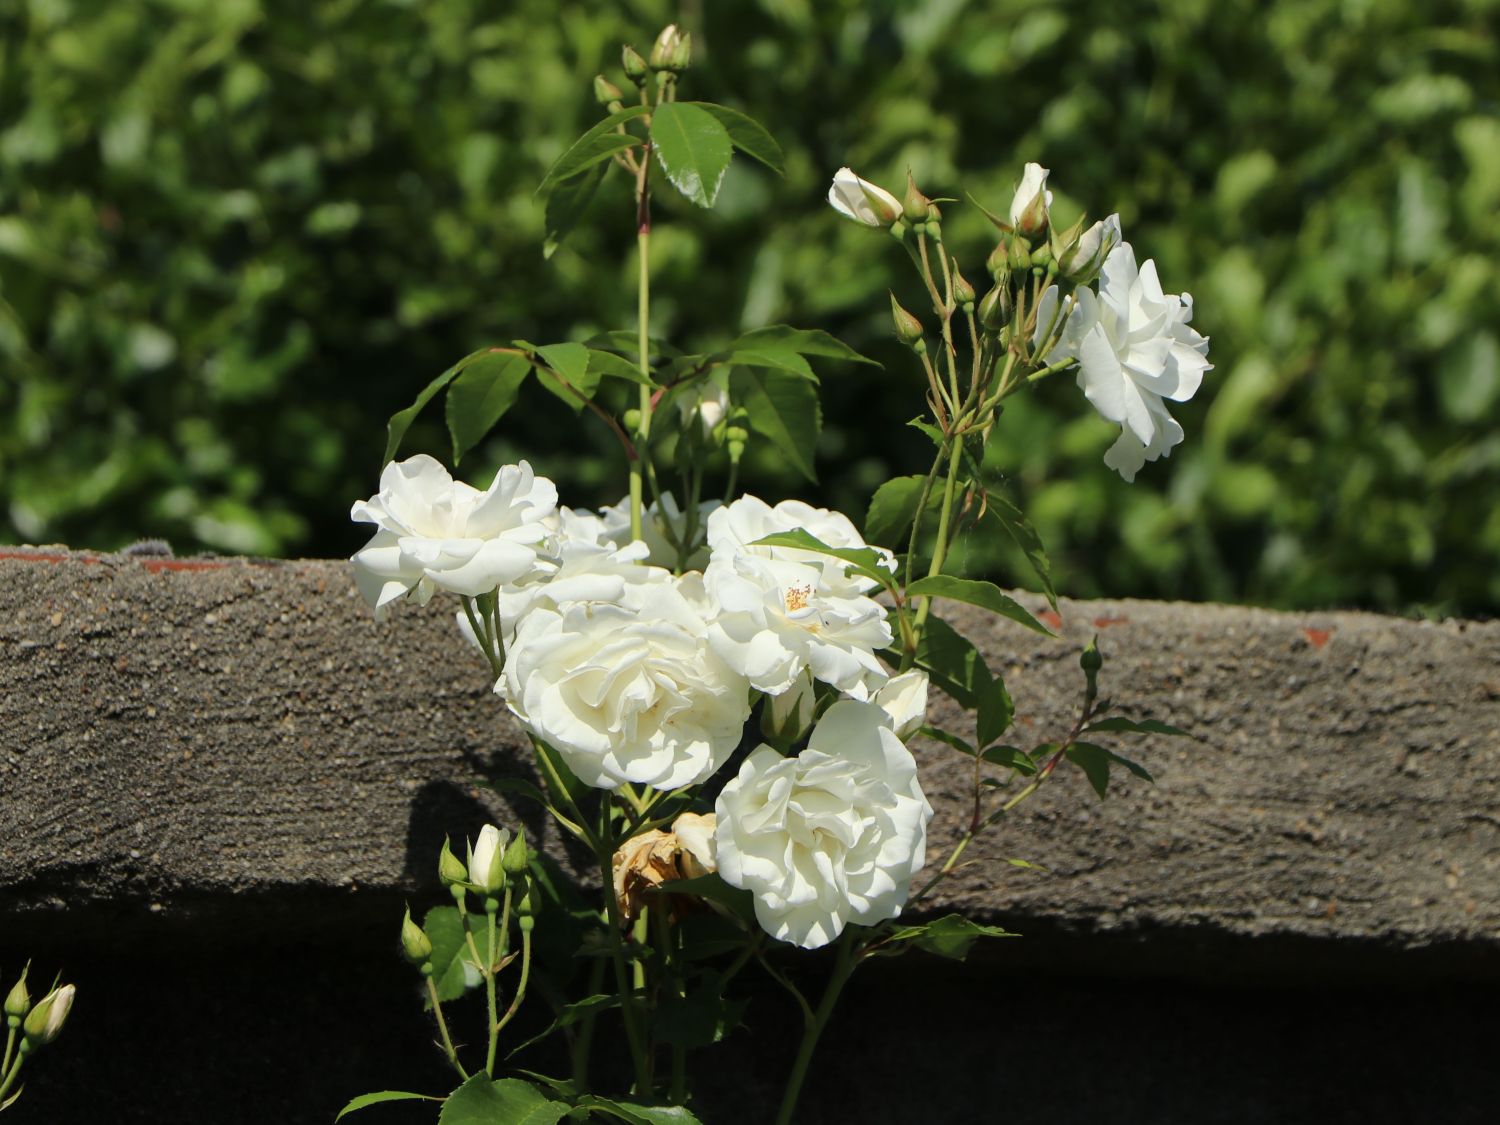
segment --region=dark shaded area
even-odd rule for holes
[[[1017,1122],[1023,1125],[1262,1125],[1378,1125],[1430,1121],[1458,1125],[1491,1121],[1500,1097],[1500,1072],[1492,1063],[1498,988],[1452,985],[1415,989],[1389,983],[1360,988],[1250,986],[1225,958],[1214,985],[1154,977],[1129,982],[1095,975],[1018,972],[997,960],[963,969],[918,956],[869,967],[856,976],[825,1036],[799,1119],[803,1125]],[[375,1089],[442,1092],[450,1079],[421,1010],[414,978],[383,935],[361,926],[338,945],[310,943],[287,949],[166,943],[146,955],[63,960],[80,996],[64,1038],[29,1064],[26,1093],[8,1120],[56,1125],[327,1125],[350,1096]],[[767,982],[751,1002],[747,1028],[697,1056],[698,1109],[707,1125],[760,1125],[768,1119],[796,1042],[797,1018],[789,1000]],[[435,1105],[376,1106],[353,1119],[373,1125],[434,1122]],[[597,1042],[601,1062],[618,1045],[618,1025],[602,1021]],[[563,1064],[540,1049],[524,1065],[558,1074]],[[804,983],[814,988],[818,965],[803,962]]]

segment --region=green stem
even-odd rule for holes
[[[441,1036],[443,1048],[448,1060],[464,1081],[470,1077],[457,1056],[440,1002],[435,982],[429,975],[426,982],[428,992]]]
[[[650,1078],[631,980],[625,957],[620,914],[614,891],[612,864],[613,855],[606,831],[596,845],[596,858],[601,872],[606,922],[617,988],[621,998],[622,1021],[624,1025],[636,1081],[636,1093],[647,1097],[650,1093]]]
[[[6,1073],[4,1079],[0,1083],[0,1102],[5,1098],[19,1073],[27,1053],[24,1048],[16,1053],[16,1057]]]
[[[483,970],[485,980],[489,1023],[489,1030],[485,1070],[493,1078],[498,1039],[497,993],[495,966],[497,958],[496,935],[497,931],[496,912],[487,906],[486,912],[487,922],[488,958]],[[508,901],[511,892],[507,887],[506,896]]]
[[[790,1125],[808,1068],[822,1031],[843,988],[854,969],[853,950],[854,931],[851,927],[846,929],[840,941],[834,968],[817,1009],[805,1024],[802,1041],[787,1084],[775,1125]]]
[[[494,1032],[497,1039],[500,1032],[516,1014],[525,996],[528,984],[531,955],[531,930],[524,927],[521,931],[522,948],[520,977],[514,997],[506,1012],[495,1027]],[[522,925],[525,925],[526,919],[522,918]]]
[[[7,1073],[10,1067],[16,1039],[16,1026],[9,1026],[3,1060],[0,1064],[0,1075]]]
[[[572,1075],[575,1086],[582,1091],[588,1089],[588,1072],[594,1031],[596,1023],[596,1014],[591,1008],[583,1017],[572,1047]],[[606,966],[602,959],[595,958],[591,967],[588,995],[598,995],[602,989]]]
[[[649,243],[651,226],[649,184],[649,170],[652,150],[648,144],[642,154],[636,189],[637,212],[638,278],[638,356],[641,373],[649,382],[651,376],[649,341],[650,273],[649,266]],[[639,388],[639,404],[640,420],[637,432],[637,457],[630,462],[630,495],[631,533],[634,540],[642,539],[642,512],[644,460],[649,457],[649,442],[652,394],[649,386],[644,385]]]
[[[949,463],[934,554],[928,573],[929,578],[940,574],[946,556],[949,539],[949,531],[961,461],[962,439],[951,435],[947,440],[949,448]],[[914,626],[914,631],[918,641],[930,611],[931,597],[922,597],[920,601]]]

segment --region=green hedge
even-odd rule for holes
[[[898,189],[909,166],[930,195],[962,192],[1003,206],[1026,158],[1051,166],[1061,212],[1120,210],[1126,234],[1172,288],[1193,291],[1217,369],[1182,416],[1188,443],[1127,487],[1101,465],[1111,434],[1071,385],[1044,386],[1009,412],[996,461],[1048,542],[1064,592],[1491,613],[1500,603],[1500,67],[1494,2],[1403,0],[1042,4],[1005,0],[695,2],[680,12],[701,49],[688,91],[755,112],[788,150],[784,181],[738,162],[712,214],[671,203],[658,230],[657,331],[704,342],[772,319],[828,328],[887,367],[830,371],[819,499],[858,512],[886,474],[919,469],[923,439],[900,428],[918,409],[918,381],[891,340],[884,291],[920,303],[896,246],[837,218],[822,200],[840,163]],[[559,149],[597,116],[588,82],[628,36],[643,46],[677,6],[664,4],[185,0],[94,5],[35,0],[0,17],[0,539],[107,547],[163,535],[180,551],[342,554],[360,543],[346,506],[374,486],[386,417],[451,360],[497,339],[559,340],[632,323],[630,210],[622,190],[602,198],[586,228],[546,263],[535,185]],[[624,478],[605,434],[542,395],[523,406],[473,466],[528,454],[576,501],[615,499]],[[970,207],[949,207],[946,228],[981,277],[987,227]],[[999,544],[977,538],[967,564],[1017,582],[1026,574]],[[752,464],[748,484],[773,496],[804,489],[767,456]],[[417,427],[417,445],[442,450],[437,427]]]

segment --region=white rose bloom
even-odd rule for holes
[[[663,526],[669,526],[679,542],[688,529],[686,517],[672,493],[663,493],[661,504],[651,503],[642,512],[642,535],[647,548],[647,562],[674,570],[678,563],[678,553],[666,537]],[[614,505],[600,509],[601,530],[600,541],[624,547],[630,540],[630,501],[626,496]],[[703,538],[709,515],[723,506],[721,501],[713,499],[700,502],[694,538],[696,542],[687,560],[686,570],[703,570],[709,556]]]
[[[659,568],[638,567],[652,579],[632,590],[627,604],[573,602],[560,609],[544,604],[532,605],[519,622],[501,682],[496,687],[513,713],[534,733],[555,747],[578,777],[590,786],[611,789],[628,782],[670,790],[707,779],[737,746],[750,709],[749,684],[717,657],[707,644],[707,618],[714,612],[696,572],[676,579]]]
[[[749,755],[736,778],[727,784],[716,802],[715,856],[720,876],[730,885],[752,891],[758,921],[771,936],[808,949],[831,943],[849,923],[870,925],[898,915],[908,896],[912,877],[925,863],[926,830],[933,812],[921,789],[913,756],[890,728],[887,713],[873,704],[846,700],[833,704],[814,729],[808,748],[794,758],[784,758],[764,744]]]
[[[929,685],[929,676],[925,671],[914,669],[892,678],[874,694],[872,702],[883,709],[891,719],[894,731],[903,741],[909,739],[925,722]]]
[[[367,501],[356,502],[351,509],[351,520],[376,524],[376,534],[352,559],[358,588],[376,611],[408,593],[423,605],[439,590],[475,597],[524,578],[538,565],[538,553],[548,535],[545,520],[556,508],[556,490],[551,481],[535,476],[527,462],[501,468],[489,488],[482,492],[453,478],[437,460],[420,454],[405,461],[391,463],[382,471],[380,491]]]
[[[835,174],[828,196],[829,203],[841,214],[864,225],[875,227],[890,227],[903,213],[902,203],[888,191],[859,177],[845,166]]]
[[[1205,372],[1213,367],[1207,360],[1208,340],[1188,325],[1194,308],[1190,294],[1164,294],[1152,260],[1139,269],[1130,243],[1120,243],[1104,261],[1097,290],[1078,289],[1062,338],[1046,358],[1051,361],[1070,356],[1079,359],[1078,385],[1103,417],[1122,426],[1121,437],[1106,455],[1105,462],[1130,482],[1144,463],[1166,456],[1184,438],[1181,428],[1168,411],[1163,400],[1186,401],[1198,390]],[[1038,305],[1038,334],[1049,324],[1059,299],[1055,287],[1047,289]]]
[[[846,578],[844,562],[807,550],[749,545],[767,535],[801,527],[831,546],[866,546],[845,516],[792,500],[772,508],[750,495],[711,515],[707,533],[713,556],[703,577],[720,611],[708,631],[712,648],[735,670],[748,677],[754,687],[775,696],[789,690],[805,668],[816,678],[862,700],[888,676],[874,653],[892,642],[884,608],[866,595],[878,583],[863,577]],[[887,564],[894,570],[894,557],[883,551]]]

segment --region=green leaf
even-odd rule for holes
[[[977,924],[955,913],[925,924],[900,928],[891,934],[892,941],[912,941],[920,948],[950,959],[963,960],[976,940],[982,937],[1018,937],[1000,927]]]
[[[448,388],[445,405],[445,415],[452,440],[455,466],[459,463],[463,454],[480,441],[514,403],[524,380],[531,370],[531,363],[524,356],[513,353],[495,352],[478,357],[464,367]]]
[[[545,235],[543,245],[544,259],[550,259],[587,210],[607,174],[608,165],[600,163],[582,174],[556,184],[548,194],[545,212]]]
[[[1014,745],[997,744],[985,748],[980,756],[984,761],[1009,768],[1025,776],[1033,776],[1037,771],[1037,765],[1030,755]]]
[[[660,1042],[691,1049],[708,1046],[719,1041],[740,1025],[747,1001],[727,1001],[723,995],[724,983],[722,976],[715,972],[706,972],[691,992],[682,997],[668,991],[659,1001],[653,1028],[656,1039]]]
[[[782,150],[770,133],[756,121],[740,111],[714,103],[688,102],[713,116],[726,131],[734,147],[779,174],[784,174]]]
[[[879,363],[862,355],[825,331],[813,329],[800,329],[785,325],[773,325],[752,330],[742,335],[730,345],[730,350],[743,349],[755,350],[768,348],[791,350],[803,355],[846,360],[881,367]]]
[[[1055,635],[1023,607],[990,582],[943,575],[922,578],[906,587],[907,596],[943,597],[987,609],[1046,636]]]
[[[1090,784],[1101,799],[1106,798],[1108,787],[1111,756],[1107,750],[1096,745],[1085,743],[1074,743],[1067,748],[1065,756],[1081,768],[1087,777]]]
[[[930,616],[919,640],[915,664],[928,672],[932,684],[945,692],[967,709],[976,709],[983,692],[994,680],[982,656],[970,642],[940,618]]]
[[[405,434],[416,417],[432,398],[462,372],[468,364],[497,350],[486,347],[469,354],[431,381],[419,394],[412,405],[391,416],[388,422],[388,439],[382,463],[387,463],[392,460]]]
[[[754,541],[750,546],[760,546],[790,548],[832,557],[849,564],[848,569],[890,588],[894,586],[894,578],[890,570],[880,564],[888,558],[883,553],[871,547],[845,548],[830,546],[803,529],[799,528],[786,532],[774,533]]]
[[[472,1076],[447,1098],[438,1119],[438,1125],[554,1125],[570,1112],[572,1107],[565,1103],[552,1100],[534,1085],[517,1078],[494,1080],[482,1072]]]
[[[653,389],[657,385],[643,374],[636,363],[613,352],[589,348],[588,369],[590,376],[620,378]]]
[[[761,349],[746,349],[742,348],[708,358],[715,361],[742,366],[768,368],[789,372],[816,383],[817,378],[806,359],[798,352],[788,349],[765,348]]]
[[[725,907],[741,919],[754,920],[754,897],[751,891],[730,886],[716,872],[689,879],[668,881],[654,888],[651,893],[658,894],[684,894],[710,901]]]
[[[919,733],[949,746],[970,757],[976,756],[977,751],[973,744],[955,733],[932,725],[925,725],[920,728]]]
[[[591,370],[590,361],[592,353],[583,343],[563,343],[537,347],[534,352],[545,367],[538,365],[538,377],[541,384],[577,412],[582,410],[585,402],[593,399],[603,372]],[[563,385],[558,376],[566,380],[578,393]]]
[[[1155,720],[1132,720],[1117,716],[1090,722],[1085,729],[1090,733],[1107,732],[1140,733],[1151,733],[1175,736],[1193,737],[1190,733],[1180,728]]]
[[[442,1101],[441,1098],[423,1094],[399,1091],[382,1091],[358,1096],[345,1105],[335,1118],[336,1122],[348,1114],[371,1105],[394,1101],[409,1100]]]
[[[803,379],[785,372],[741,368],[734,371],[731,378],[731,398],[746,409],[750,428],[771,442],[786,458],[789,463],[811,481],[817,481],[812,459],[821,428],[821,412],[816,389]]]
[[[630,1125],[702,1125],[699,1119],[683,1106],[648,1106],[630,1102],[624,1102],[595,1095],[587,1095],[576,1102],[579,1106],[608,1113]]]
[[[558,1030],[571,1026],[587,1016],[603,1011],[610,1010],[621,1005],[620,997],[612,994],[597,994],[564,1006],[552,1023],[543,1030],[524,1041],[509,1051],[508,1057],[513,1057],[528,1047],[546,1038]]]
[[[669,180],[679,192],[698,205],[706,208],[713,206],[732,155],[732,140],[724,125],[711,113],[692,103],[667,103],[657,106],[652,115],[651,136],[654,152]]]
[[[996,740],[1009,728],[1014,716],[1014,706],[1002,678],[996,678],[979,692],[977,715],[977,737],[979,746],[986,746]]]
[[[422,927],[432,943],[433,949],[429,960],[433,968],[432,979],[441,1003],[461,998],[467,990],[464,969],[467,951],[463,921],[455,906],[437,906],[429,910],[423,918]]]
[[[732,919],[714,911],[690,911],[677,924],[682,957],[689,961],[705,959],[743,950],[749,940],[745,930]]]
[[[897,548],[915,519],[926,477],[919,475],[910,475],[889,479],[876,490],[870,502],[865,521],[865,540]],[[940,490],[933,489],[929,499]]]
[[[627,357],[637,356],[639,344],[637,331],[629,329],[616,329],[599,333],[585,342],[592,349],[607,349]],[[670,358],[678,358],[683,354],[681,350],[664,340],[656,337],[648,337],[648,344],[651,355]]]
[[[542,195],[552,191],[559,183],[586,171],[602,161],[609,159],[614,153],[641,142],[638,137],[620,135],[615,127],[650,112],[647,106],[631,106],[610,115],[585,132],[554,162],[537,189],[537,194]]]
[[[1057,599],[1050,572],[1050,563],[1038,534],[1018,508],[1003,496],[993,491],[987,491],[987,510],[994,515],[1024,554],[1042,585],[1044,592],[1053,611],[1057,611]]]

